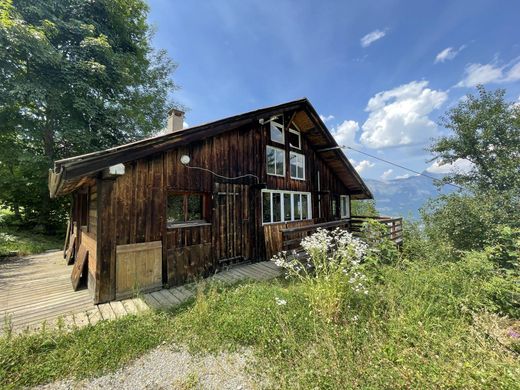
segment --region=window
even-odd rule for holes
[[[191,222],[203,221],[205,217],[204,213],[205,195],[200,193],[177,193],[175,194],[169,194],[168,197],[167,222],[168,225]]]
[[[271,141],[276,142],[282,144],[284,144],[284,129],[283,124],[278,122],[275,120],[271,120],[270,123],[270,131]]]
[[[295,179],[304,180],[305,178],[305,156],[302,154],[297,153],[293,152],[290,152],[290,170],[291,178]]]
[[[289,144],[292,148],[301,149],[302,147],[302,139],[299,131],[289,128]]]
[[[341,195],[340,198],[340,214],[341,218],[350,218],[349,197],[348,195]]]
[[[267,146],[266,151],[267,170],[267,174],[279,176],[285,176],[285,154],[283,150],[269,146]]]
[[[300,132],[291,128],[290,127],[288,137],[290,146],[297,149],[301,149],[301,137]]]
[[[310,193],[306,193],[289,191],[282,191],[262,190],[262,208],[263,222],[267,223],[284,222],[310,219],[312,218]]]

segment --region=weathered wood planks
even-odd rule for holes
[[[150,242],[135,244],[120,245],[116,247],[116,299],[129,296],[139,291],[148,291],[152,289],[156,289],[162,286],[162,241]]]

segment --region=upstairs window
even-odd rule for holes
[[[203,222],[206,217],[205,213],[206,195],[202,193],[174,193],[168,195],[167,222],[168,226],[177,224]]]
[[[282,144],[284,144],[285,140],[284,139],[284,129],[282,121],[282,118],[276,118],[278,119],[271,120],[270,123],[270,135],[271,141]]]
[[[293,152],[290,152],[290,170],[291,178],[300,180],[304,180],[305,178],[305,156],[302,154],[297,153]]]
[[[267,174],[271,175],[280,176],[285,176],[285,155],[284,150],[268,146],[266,148],[266,154]]]
[[[341,218],[350,218],[350,211],[349,196],[347,195],[341,195],[340,198],[340,214]]]
[[[292,148],[301,149],[301,136],[300,132],[291,128],[290,127],[288,136],[289,138],[289,143]]]

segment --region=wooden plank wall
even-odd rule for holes
[[[116,299],[120,299],[131,296],[138,292],[142,292],[154,290],[162,287],[162,241],[154,241],[145,243],[122,245],[117,245],[116,250]]]
[[[166,245],[167,279],[169,285],[177,285],[182,284],[198,275],[205,276],[209,273],[215,270],[215,259],[211,250],[212,236],[212,228],[210,224],[204,226],[177,228],[167,230],[165,243]]]
[[[92,185],[94,186],[89,187],[89,195],[88,199],[89,204],[88,215],[88,232],[95,240],[97,232],[97,190],[96,185]]]
[[[207,249],[215,245],[214,217],[215,209],[211,210],[208,221],[214,225],[176,229],[166,229],[166,212],[168,191],[196,191],[214,194],[215,178],[210,173],[185,167],[179,160],[183,154],[191,157],[190,166],[209,168],[221,175],[234,177],[250,173],[260,176],[260,183],[266,183],[268,189],[280,189],[312,192],[313,218],[318,217],[317,200],[317,172],[319,168],[322,190],[334,193],[347,193],[343,185],[323,162],[303,134],[301,151],[306,157],[306,181],[291,179],[288,152],[286,162],[286,178],[279,178],[265,174],[266,146],[270,142],[268,127],[255,123],[247,126],[125,164],[125,174],[115,180],[97,179],[95,192],[97,215],[96,235],[104,239],[98,241],[97,254],[96,279],[100,281],[96,287],[96,303],[114,299],[116,295],[116,246],[156,241],[163,241],[163,256],[162,271],[164,283],[178,284],[200,271],[207,272],[215,267],[215,251]],[[247,221],[254,241],[250,244],[253,259],[269,258],[282,243],[273,227],[264,227],[262,223],[260,190],[256,188],[249,193],[249,201],[254,209]],[[322,208],[322,220],[331,220],[327,197],[323,195]],[[255,184],[255,179],[245,179],[234,183]],[[285,150],[289,150],[287,134]]]
[[[263,229],[265,237],[265,251],[268,260],[282,250],[282,246],[283,242],[281,230],[283,229],[292,228],[310,225],[316,222],[313,220],[309,220],[305,221],[285,222],[279,223],[275,223],[264,225]]]

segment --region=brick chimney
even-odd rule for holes
[[[168,118],[167,129],[171,132],[175,132],[183,129],[184,117],[185,113],[182,111],[175,108],[173,108],[168,111]]]

